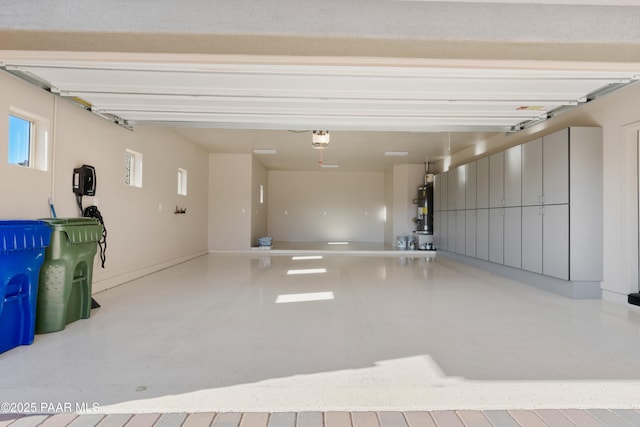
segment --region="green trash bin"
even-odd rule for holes
[[[37,301],[35,333],[45,333],[63,330],[66,325],[79,319],[85,319],[90,317],[93,261],[97,251],[97,244],[102,235],[103,227],[97,219],[91,218],[42,219],[51,229],[51,241],[45,252],[44,261],[40,271]]]

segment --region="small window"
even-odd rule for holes
[[[186,196],[187,194],[187,174],[188,176],[187,170],[180,168],[178,168],[178,172],[177,176],[178,180],[178,195],[182,195]]]
[[[48,163],[48,139],[49,121],[25,111],[10,106],[9,121],[8,158],[8,163],[39,170],[46,171]]]
[[[28,167],[32,165],[33,130],[33,122],[10,114],[9,119],[9,133],[8,156],[8,163]]]
[[[125,153],[125,183],[130,186],[138,187],[142,187],[142,154],[131,150],[127,149]]]
[[[264,204],[264,186],[261,184],[260,183],[259,190],[259,202],[260,204]]]

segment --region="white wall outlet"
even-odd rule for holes
[[[158,210],[161,211],[162,211],[162,203],[159,203],[158,206]]]

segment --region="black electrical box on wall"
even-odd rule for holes
[[[88,165],[82,165],[81,167],[73,170],[73,192],[78,195],[85,196],[94,196],[96,189],[96,184],[95,167]]]

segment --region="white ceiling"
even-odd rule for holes
[[[75,0],[42,3],[35,7],[26,2],[0,1],[0,65],[8,71],[35,80],[53,92],[84,103],[92,111],[131,127],[156,126],[171,128],[211,152],[251,152],[251,148],[276,148],[278,155],[260,158],[268,168],[310,170],[317,168],[320,153],[311,147],[311,129],[331,130],[331,145],[323,154],[324,162],[340,164],[340,170],[381,170],[393,162],[438,161],[462,149],[545,118],[559,110],[589,101],[591,94],[633,81],[640,76],[640,31],[638,23],[640,1],[622,0],[613,2],[567,0],[559,2],[521,0],[467,1],[373,0],[369,2],[343,1],[272,0],[268,3],[194,0],[187,9],[167,0],[157,0],[152,11],[135,1],[119,0],[118,4]],[[383,158],[384,150],[409,150],[408,158]]]

